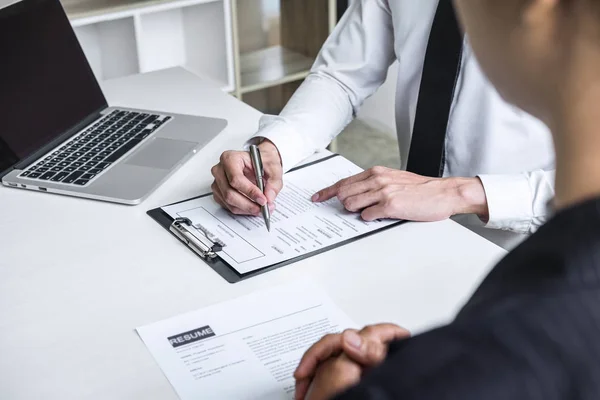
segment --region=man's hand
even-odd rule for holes
[[[353,361],[343,354],[329,359],[319,366],[314,379],[308,390],[305,400],[327,400],[331,399],[338,394],[355,385],[359,382],[362,374],[362,369],[360,365]],[[302,399],[296,395],[296,400]]]
[[[222,154],[219,163],[212,168],[211,173],[215,179],[211,187],[215,201],[234,214],[243,215],[260,215],[260,206],[268,204],[271,211],[273,211],[276,197],[283,187],[282,176],[282,165],[280,156],[276,146],[271,142],[265,139],[259,146],[265,174],[265,195],[260,191],[257,184],[249,152],[239,151],[228,151]]]
[[[314,195],[312,200],[316,202],[324,202],[336,196],[348,211],[361,212],[362,218],[367,221],[385,218],[398,219],[414,221],[436,221],[446,219],[457,214],[477,214],[483,221],[488,219],[487,200],[483,186],[479,178],[430,178],[403,171],[382,167],[374,167],[357,175],[344,179],[329,187],[322,190]]]
[[[301,400],[305,399],[312,381],[318,374],[318,368],[329,360],[337,358],[342,353],[349,359],[360,366],[360,374],[364,369],[373,367],[383,362],[386,356],[389,343],[393,341],[410,337],[410,332],[394,324],[379,324],[366,327],[359,331],[349,329],[340,334],[333,334],[327,335],[308,349],[301,360],[294,374],[296,381],[296,399]],[[343,366],[350,368],[345,362],[331,366],[339,369]]]

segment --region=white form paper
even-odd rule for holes
[[[284,187],[278,196],[276,202],[276,209],[271,217],[271,233],[267,232],[262,216],[235,216],[222,208],[209,196],[165,207],[162,209],[173,218],[184,217],[190,219],[192,223],[211,233],[226,244],[218,256],[242,274],[295,258],[387,226],[395,222],[390,220],[369,222],[363,221],[359,214],[346,211],[337,197],[322,203],[313,203],[310,198],[318,191],[331,185],[344,178],[360,173],[362,169],[343,157],[337,156],[284,175]],[[203,234],[197,229],[198,236]]]
[[[136,330],[181,399],[291,400],[295,397],[293,373],[301,357],[308,348],[327,333],[339,332],[350,327],[356,327],[342,311],[337,308],[323,292],[306,281],[260,292],[139,328]]]

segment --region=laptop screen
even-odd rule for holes
[[[0,176],[20,161],[30,156],[92,114],[106,107],[106,101],[59,1],[55,0],[24,0],[0,10]]]

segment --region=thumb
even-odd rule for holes
[[[348,330],[343,333],[342,340],[344,353],[355,362],[365,367],[372,367],[378,365],[385,360],[387,353],[387,345],[381,341],[373,340],[363,337],[355,331],[351,330]]]

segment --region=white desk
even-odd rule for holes
[[[135,332],[136,327],[261,289],[310,276],[328,291],[336,303],[359,324],[386,321],[396,322],[416,331],[448,321],[504,251],[451,221],[429,224],[407,224],[349,245],[234,285],[227,283],[145,214],[148,209],[207,192],[211,182],[209,170],[224,149],[240,146],[257,128],[259,113],[180,68],[107,82],[104,89],[111,104],[225,118],[230,122],[228,128],[140,206],[130,207],[0,187],[0,399],[175,399],[176,395]]]

